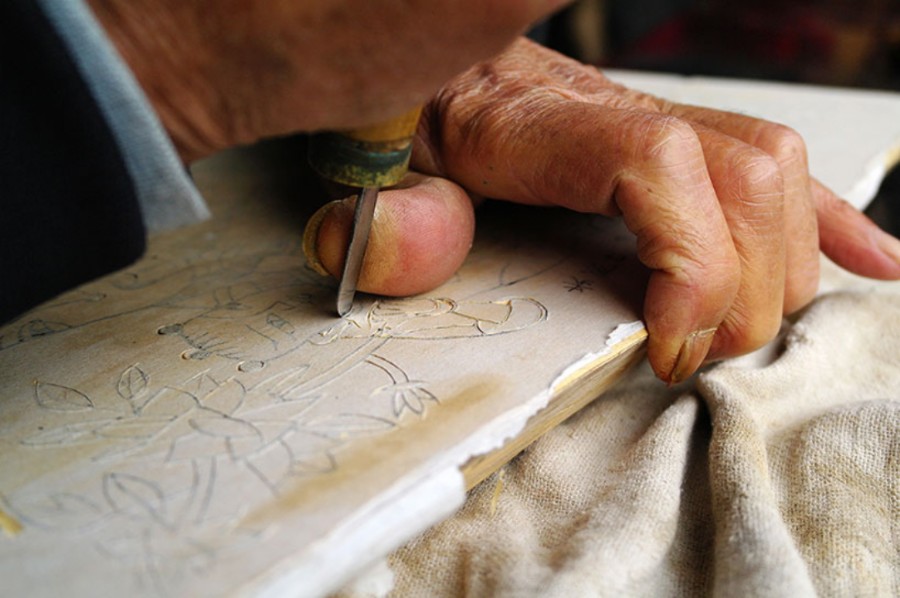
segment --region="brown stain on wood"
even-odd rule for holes
[[[288,514],[324,507],[320,503],[329,496],[334,496],[334,488],[342,487],[342,491],[352,495],[374,488],[381,488],[383,480],[376,467],[381,462],[387,460],[398,461],[398,455],[407,454],[408,458],[401,461],[400,467],[407,466],[411,469],[419,460],[421,456],[409,451],[422,437],[447,436],[459,435],[461,439],[466,434],[465,421],[478,416],[476,412],[480,407],[490,407],[488,398],[497,393],[503,381],[485,378],[470,383],[465,390],[450,398],[442,400],[438,417],[426,417],[418,421],[406,423],[397,429],[372,440],[363,447],[353,448],[341,454],[341,466],[331,473],[312,479],[306,479],[294,489],[288,489],[269,505],[248,514],[242,522],[250,527],[277,522]]]
[[[21,533],[24,529],[21,523],[16,519],[1,509],[0,510],[0,529],[2,529],[6,536],[13,538]]]

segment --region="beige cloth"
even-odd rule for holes
[[[820,298],[790,326],[777,354],[770,352],[720,364],[681,388],[667,389],[645,368],[551,432],[471,492],[461,512],[389,557],[395,596],[653,596],[690,595],[749,596],[900,596],[900,295],[895,284],[886,289],[831,292]]]

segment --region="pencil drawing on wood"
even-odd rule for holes
[[[0,421],[5,459],[0,468],[0,509],[23,526],[13,545],[0,543],[0,574],[17,580],[15,555],[58,555],[53,565],[71,574],[94,562],[115,563],[129,578],[112,585],[121,592],[178,596],[211,575],[238,575],[248,552],[282,534],[307,544],[328,530],[319,530],[330,502],[346,501],[349,476],[366,452],[377,453],[399,433],[415,435],[420,441],[389,452],[398,461],[379,463],[378,482],[360,482],[360,505],[378,494],[378,484],[432,458],[465,430],[516,405],[518,392],[526,398],[546,389],[566,366],[601,343],[607,331],[585,332],[581,312],[611,309],[610,326],[635,312],[628,301],[614,299],[628,277],[620,272],[631,252],[630,238],[601,218],[565,215],[549,230],[527,219],[505,227],[486,227],[464,268],[435,293],[406,299],[360,297],[351,313],[339,319],[329,314],[335,286],[306,268],[300,255],[297,230],[278,224],[278,217],[247,223],[239,210],[198,227],[153,239],[146,257],[132,267],[61,296],[0,329],[0,366],[3,394]],[[277,521],[250,517],[266,505],[298,496],[315,506],[299,530],[288,531]],[[495,407],[465,398],[481,379],[500,403]],[[554,237],[553,251],[533,236]]]

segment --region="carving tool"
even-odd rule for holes
[[[346,185],[360,188],[356,203],[351,237],[338,290],[337,301],[337,314],[342,317],[351,310],[368,241],[378,194],[380,188],[396,184],[407,173],[412,141],[421,111],[421,106],[387,122],[367,127],[344,131],[318,133],[310,137],[309,154],[309,163],[317,173],[329,180]]]

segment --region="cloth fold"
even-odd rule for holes
[[[390,556],[394,596],[622,596],[711,595],[724,596],[900,595],[900,285],[886,283],[875,291],[868,289],[823,294],[788,329],[776,349],[720,364],[679,387],[667,390],[644,365],[625,382],[540,439],[520,456],[471,491],[463,510]],[[375,595],[361,582],[343,595]]]

